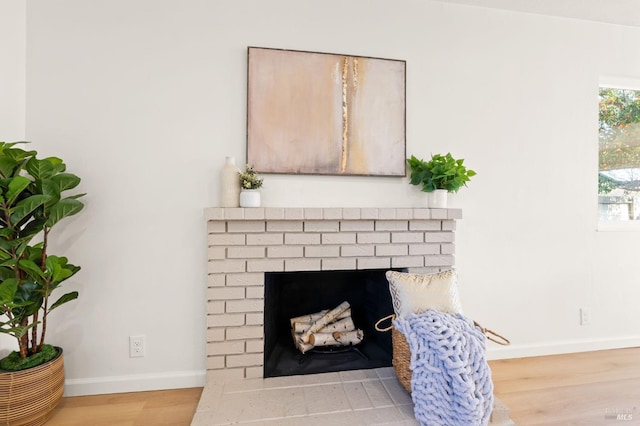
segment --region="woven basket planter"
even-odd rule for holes
[[[61,348],[56,348],[59,354],[56,358],[44,364],[23,371],[10,371],[0,370],[0,426],[21,426],[26,425],[31,426],[42,425],[51,417],[54,409],[61,399],[64,391],[64,358]]]

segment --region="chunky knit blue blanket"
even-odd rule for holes
[[[411,352],[411,364],[412,376],[411,385],[416,419],[424,426],[478,426],[488,424],[493,404],[493,386],[490,369],[485,359],[485,348],[486,338],[480,329],[474,326],[473,321],[460,314],[443,313],[435,310],[430,310],[422,314],[412,314],[405,318],[399,318],[394,321],[396,328],[406,336]]]

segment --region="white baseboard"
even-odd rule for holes
[[[65,382],[65,389],[64,396],[78,396],[104,394],[159,390],[198,387],[204,386],[206,382],[206,371],[180,371],[171,373],[145,374],[78,379],[67,379]]]
[[[635,347],[640,346],[640,336],[631,336],[614,339],[582,340],[560,342],[551,342],[546,344],[526,345],[512,344],[508,346],[499,346],[488,341],[487,348],[487,360],[493,360],[562,354],[568,353],[572,353]]]
[[[69,379],[65,381],[65,391],[64,396],[79,396],[143,391],[201,387],[206,384],[206,371],[180,371],[171,373],[145,374],[78,379]],[[487,360],[495,360],[528,357],[624,348],[640,346],[640,336],[631,336],[615,339],[583,340],[560,342],[554,342],[532,345],[512,344],[508,346],[500,346],[488,341],[487,352]]]

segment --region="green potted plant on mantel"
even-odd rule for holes
[[[241,188],[240,197],[240,207],[260,207],[261,203],[261,195],[259,190],[263,185],[263,179],[259,177],[257,173],[250,164],[246,164],[245,171],[243,172],[239,172],[239,183]]]
[[[475,171],[468,169],[464,165],[464,159],[455,159],[449,152],[445,155],[437,154],[433,154],[429,161],[419,159],[412,155],[407,161],[411,170],[410,181],[411,185],[422,185],[422,191],[430,194],[429,207],[436,208],[447,208],[447,196],[449,192],[457,192],[461,187],[466,185],[470,178],[476,175]]]
[[[60,221],[81,211],[84,203],[77,200],[85,194],[64,195],[79,185],[80,177],[67,172],[64,162],[57,157],[38,158],[36,151],[19,148],[24,142],[6,143],[0,141],[0,332],[13,336],[17,341],[18,350],[0,360],[0,390],[3,394],[0,400],[0,424],[42,424],[48,419],[62,396],[64,388],[64,365],[62,349],[46,344],[49,314],[60,306],[78,297],[78,292],[72,291],[53,299],[52,294],[68,279],[79,271],[80,267],[69,263],[67,258],[49,253],[51,231]]]

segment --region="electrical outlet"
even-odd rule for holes
[[[587,326],[591,324],[591,314],[589,309],[581,306],[580,311],[580,325],[583,326]]]
[[[130,357],[145,357],[145,335],[138,335],[136,336],[129,336],[129,343]]]

